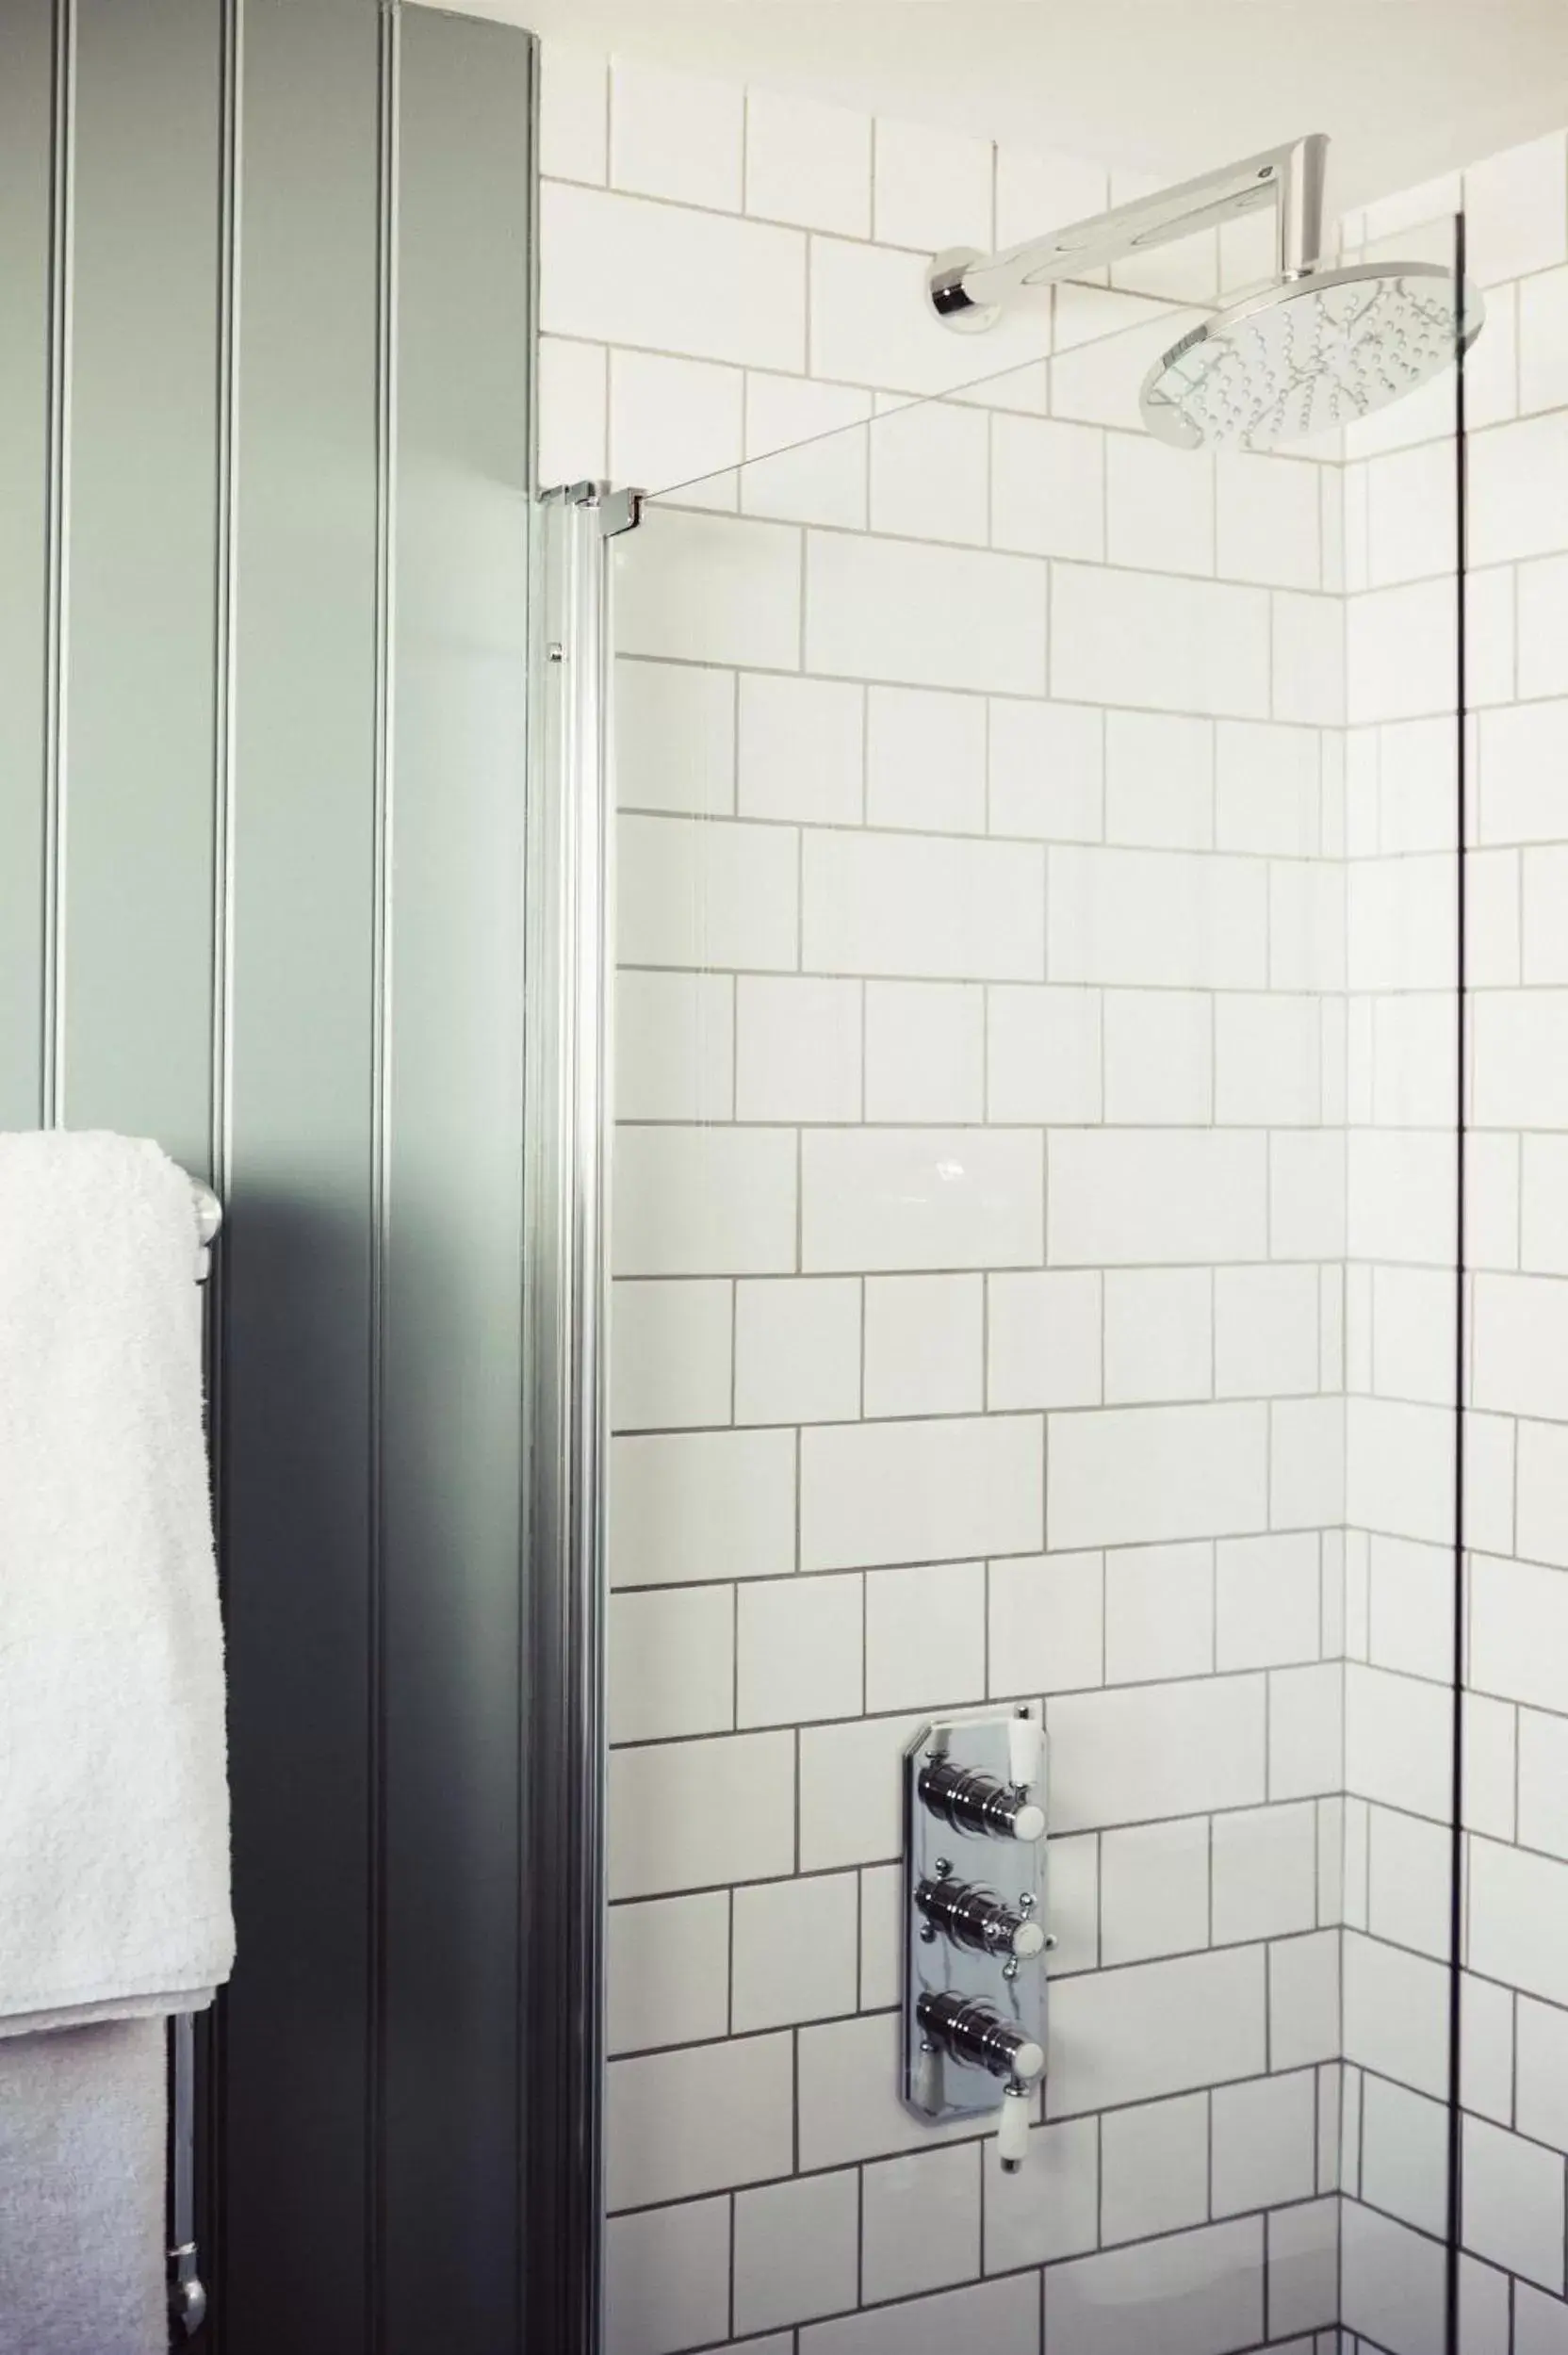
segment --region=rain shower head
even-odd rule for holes
[[[1147,373],[1140,394],[1140,412],[1151,433],[1183,450],[1223,445],[1259,451],[1354,422],[1421,387],[1472,343],[1484,319],[1479,293],[1438,264],[1396,262],[1308,272],[1241,299],[1180,338]]]
[[[1328,138],[1318,133],[989,257],[964,249],[937,256],[927,280],[930,306],[948,326],[972,331],[991,325],[1008,303],[1029,290],[1075,278],[1266,207],[1273,207],[1277,229],[1277,279],[1222,308],[1172,345],[1145,378],[1140,402],[1144,423],[1158,438],[1189,450],[1222,443],[1260,451],[1355,420],[1420,387],[1468,348],[1484,321],[1480,295],[1439,264],[1396,262],[1320,269]]]

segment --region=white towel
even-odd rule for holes
[[[228,1974],[233,1956],[221,1647],[202,1414],[197,1235],[190,1181],[154,1143],[105,1135],[39,1132],[0,1136],[0,2037],[74,2022],[193,2008]]]
[[[156,2021],[130,2021],[10,2040],[0,2046],[0,2355],[163,2355],[168,2346],[164,2246],[163,2148],[167,2116],[164,2034]]]

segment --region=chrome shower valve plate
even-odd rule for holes
[[[1033,2052],[1045,2051],[1047,2012],[1047,1771],[1042,1712],[1037,1704],[955,1713],[927,1725],[906,1750],[904,1765],[904,1905],[903,2101],[927,2124],[965,2118],[996,2117],[1009,2073],[999,2052],[1009,2046],[1023,2053],[1034,2112]],[[926,2023],[970,2003],[996,2020],[999,2054],[985,2061]]]

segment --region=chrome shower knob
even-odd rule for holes
[[[948,1993],[927,1992],[919,1997],[917,2018],[926,2038],[939,2050],[974,2064],[1004,2081],[1016,2080],[1028,2086],[1045,2073],[1046,2054],[1043,2047],[984,2003]]]
[[[923,1767],[918,1781],[919,1797],[930,1810],[959,1831],[1028,1842],[1038,1840],[1046,1830],[1044,1809],[1021,1791],[976,1770],[956,1768],[942,1758],[935,1758]]]
[[[927,1925],[969,1951],[1014,1960],[1034,1959],[1045,1950],[1046,1935],[1042,1924],[1024,1911],[1014,1911],[994,1891],[976,1886],[945,1880],[925,1880],[916,1889],[915,1902]]]

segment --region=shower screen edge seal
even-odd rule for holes
[[[1469,778],[1468,588],[1469,552],[1466,346],[1462,339],[1456,356],[1454,416],[1456,766],[1455,991],[1455,1341],[1454,1372],[1452,1748],[1448,2020],[1449,2057],[1445,2281],[1445,2355],[1459,2355],[1463,2200],[1462,2004],[1466,1884],[1464,1807],[1465,1745],[1464,1709],[1467,1663],[1466,1482],[1468,1316],[1467,1220],[1469,1114],[1468,887],[1467,859]],[[1462,208],[1454,220],[1453,270],[1462,306],[1467,261],[1467,218]]]
[[[608,1270],[612,906],[612,773],[609,724],[611,535],[637,521],[637,499],[581,482],[543,496],[534,513],[533,623],[525,891],[525,1447],[524,1533],[527,1718],[524,1758],[525,1841],[520,1893],[528,1961],[523,2040],[526,2338],[530,2355],[598,2355],[603,2327],[604,2160],[603,2156],[606,1730],[605,1652]]]

